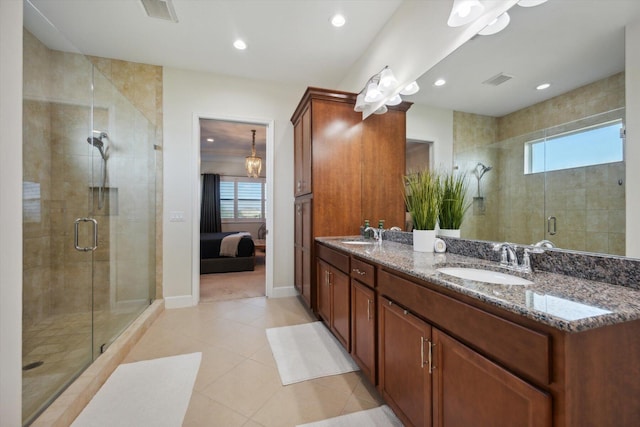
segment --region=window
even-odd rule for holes
[[[623,161],[623,138],[621,137],[623,126],[622,120],[620,119],[605,123],[525,143],[525,174],[529,174],[617,162]]]
[[[241,177],[221,177],[220,187],[221,209],[221,217],[223,221],[238,220],[246,220],[265,219],[265,203],[266,185],[263,180],[258,180]]]

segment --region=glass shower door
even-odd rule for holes
[[[32,34],[25,30],[24,42],[23,161],[23,224],[24,262],[23,273],[23,421],[28,424],[92,362],[92,294],[93,250],[76,250],[75,246],[92,248],[94,234],[93,221],[78,221],[76,234],[76,219],[90,217],[90,199],[86,189],[92,184],[93,147],[86,142],[92,131],[91,63],[81,55],[50,50]]]

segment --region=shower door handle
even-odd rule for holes
[[[98,224],[96,219],[84,217],[85,218],[77,218],[74,222],[74,245],[76,250],[84,252],[93,251],[97,250],[98,244]],[[92,222],[93,226],[93,246],[85,247],[79,246],[79,222]]]
[[[557,234],[557,220],[555,216],[549,216],[547,219],[547,230],[548,234],[553,235]]]

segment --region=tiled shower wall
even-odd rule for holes
[[[147,299],[149,294],[161,298],[161,226],[160,215],[162,174],[161,151],[148,153],[149,147],[161,144],[162,114],[162,76],[160,67],[96,58],[90,58],[106,75],[96,72],[94,78],[95,89],[94,128],[108,130],[110,146],[107,187],[111,187],[108,208],[100,211],[89,205],[91,191],[87,176],[94,174],[93,186],[99,186],[101,157],[85,142],[90,133],[91,63],[82,55],[50,50],[25,30],[24,37],[24,171],[25,193],[24,244],[24,324],[32,324],[50,315],[88,310],[91,306],[91,294],[86,285],[90,282],[91,264],[83,254],[73,249],[73,219],[89,213],[99,219],[100,248],[94,252],[94,288],[96,309],[115,308],[114,304]],[[107,262],[115,255],[117,263]],[[140,266],[149,266],[153,271],[147,271]]]
[[[480,213],[476,204],[470,208],[462,228],[462,235],[471,239],[510,241],[528,244],[550,237],[559,247],[594,252],[624,255],[625,241],[625,184],[620,185],[618,181],[625,178],[625,163],[616,163],[530,175],[524,175],[524,143],[536,136],[542,136],[545,129],[601,113],[624,107],[625,103],[624,73],[620,73],[500,118],[454,112],[454,139],[455,163],[463,170],[470,171],[479,161],[494,168],[481,179],[485,210]],[[545,237],[546,219],[549,214],[558,217],[558,235]],[[469,196],[477,196],[476,178],[470,173]]]

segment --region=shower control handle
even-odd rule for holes
[[[75,249],[82,252],[95,251],[98,246],[98,225],[97,220],[93,218],[84,217],[82,218],[77,218],[74,222],[74,245]],[[93,246],[85,247],[79,246],[79,222],[91,222],[93,225]]]
[[[550,235],[555,235],[557,232],[557,220],[555,216],[549,216],[547,219],[547,233]]]

